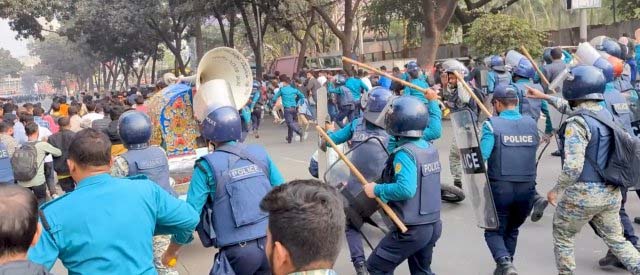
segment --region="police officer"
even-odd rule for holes
[[[198,232],[203,243],[210,243],[219,249],[216,264],[227,262],[231,265],[222,268],[230,268],[237,274],[261,274],[269,272],[269,265],[264,252],[268,215],[259,209],[259,203],[272,187],[284,183],[284,179],[264,148],[258,145],[246,145],[237,142],[241,135],[241,120],[236,109],[228,106],[212,110],[202,124],[202,136],[215,147],[213,152],[197,160],[187,196],[187,202],[198,212],[203,212]],[[176,257],[176,253],[181,246],[191,242],[193,238],[191,233],[173,236],[171,243],[162,259],[165,264]],[[206,220],[211,221],[214,232],[202,229],[209,227],[202,223]],[[214,265],[214,269],[221,268]]]
[[[478,109],[476,103],[458,81],[458,80],[454,73],[456,71],[462,76],[466,75],[468,71],[464,65],[455,59],[448,59],[443,62],[443,68],[446,75],[443,80],[446,80],[446,86],[443,95],[444,104],[449,108],[451,112],[457,112],[465,109],[470,110],[474,121],[477,121],[478,113]],[[455,141],[453,141],[450,148],[449,159],[450,170],[453,178],[453,184],[457,187],[462,189],[462,184],[461,180],[462,176],[462,170],[458,147]]]
[[[421,77],[421,71],[419,65],[414,61],[412,61],[407,64],[406,74],[407,76],[406,82],[407,81],[417,86],[425,89],[429,88],[429,84],[427,83],[425,78]],[[416,97],[426,104],[429,103],[424,93],[408,86],[406,86],[403,91],[403,95],[408,95]]]
[[[613,87],[612,82],[607,82],[613,78],[613,68],[609,62],[598,62],[596,68],[600,69],[604,77],[604,81],[606,82],[603,95],[603,99],[598,103],[604,108],[619,122],[628,133],[633,134],[633,131],[630,125],[630,115],[624,97]],[[639,247],[638,241],[639,239],[636,235],[630,219],[626,211],[625,206],[627,198],[627,192],[626,188],[620,188],[622,198],[619,213],[620,219],[624,232],[624,237],[635,246]],[[529,97],[544,99],[549,102],[562,113],[566,114],[570,113],[571,109],[570,102],[557,97],[546,95],[538,90],[529,89]],[[622,262],[609,250],[605,256],[599,260],[600,266],[606,266],[610,265],[622,267]],[[602,235],[596,229],[595,234]]]
[[[578,115],[568,118],[562,129],[561,141],[565,157],[562,172],[555,187],[548,194],[549,203],[557,206],[553,222],[553,233],[557,267],[560,274],[573,274],[575,269],[574,248],[575,236],[589,220],[612,252],[621,259],[626,268],[634,274],[640,274],[640,254],[632,244],[624,239],[618,211],[621,199],[620,191],[615,186],[607,185],[596,170],[604,169],[613,136],[610,129],[598,121],[588,116]],[[592,66],[581,65],[571,69],[573,80],[565,80],[563,84],[563,96],[574,111],[586,111],[594,113],[613,122],[614,118],[599,102],[603,100],[606,80],[601,70]],[[563,100],[554,98],[551,102],[559,103]],[[556,201],[558,194],[562,195],[560,201]],[[594,160],[595,164],[589,161],[586,159]]]
[[[157,146],[151,146],[149,142],[151,135],[151,122],[149,117],[143,112],[133,111],[128,111],[121,115],[118,121],[118,132],[124,144],[128,151],[121,155],[114,158],[114,164],[111,168],[111,175],[115,177],[127,177],[139,175],[143,175],[159,185],[163,189],[176,198],[177,194],[173,189],[170,184],[169,168],[167,156],[163,149]],[[161,262],[161,257],[169,244],[170,240],[170,235],[158,235],[153,237],[154,259],[154,264],[159,274],[178,274],[177,270],[163,266]]]
[[[391,91],[382,87],[375,87],[369,92],[363,117],[356,118],[354,121],[337,131],[329,133],[329,136],[335,144],[341,144],[350,141],[354,150],[351,154],[351,161],[367,179],[380,174],[388,157],[385,147],[389,141],[389,135],[384,128],[384,121],[380,119],[380,115],[392,95]],[[362,223],[355,222],[354,219],[349,219],[346,228],[346,237],[351,256],[351,260],[358,275],[367,274],[365,264],[365,259],[364,252],[360,230]],[[355,199],[362,190],[361,186],[355,179],[349,181],[344,192],[349,192],[348,196]],[[353,202],[351,208],[356,208],[360,206],[357,202]],[[349,211],[346,216],[350,218]]]
[[[109,173],[111,164],[110,143],[107,136],[95,129],[85,129],[75,134],[69,148],[68,157],[69,171],[77,186],[73,192],[64,195],[42,206],[40,216],[42,233],[38,242],[29,252],[29,259],[51,269],[58,257],[71,274],[136,274],[155,273],[153,262],[152,237],[154,233],[175,234],[191,234],[199,220],[198,213],[186,203],[170,195],[157,184],[147,179],[125,179],[112,177]]]
[[[290,78],[285,75],[281,75],[280,79],[282,86],[279,90],[274,96],[271,100],[271,104],[275,104],[275,103],[279,97],[282,97],[282,104],[284,108],[284,114],[288,129],[286,140],[289,144],[292,142],[294,132],[300,136],[301,143],[305,137],[297,122],[297,108],[300,102],[304,101],[304,95],[297,89],[290,85]]]
[[[4,143],[0,141],[0,184],[15,184],[14,176],[11,163],[11,156],[7,147]]]
[[[329,82],[327,89],[329,93],[337,95],[338,114],[335,118],[335,122],[342,128],[346,127],[345,126],[344,120],[346,117],[349,122],[351,122],[354,120],[355,114],[356,103],[352,93],[350,89],[345,86],[346,79],[343,75],[339,74],[335,76],[335,77],[333,82]]]
[[[512,84],[512,77],[510,72],[506,70],[505,65],[504,59],[500,56],[496,55],[491,55],[489,61],[489,66],[490,70],[487,75],[487,92],[490,94],[494,93],[496,86]]]
[[[259,81],[255,80],[254,82],[249,105],[249,110],[251,110],[251,117],[252,129],[255,138],[259,138],[259,131],[260,123],[262,118],[264,107],[264,103],[262,100],[261,91],[262,85]]]
[[[361,106],[360,102],[362,94],[369,91],[368,86],[359,78],[357,76],[355,71],[347,71],[349,77],[346,80],[344,85],[351,91],[355,104],[355,108],[354,115],[359,117],[361,110],[362,106]]]
[[[421,138],[423,131],[428,126],[428,114],[427,107],[419,100],[413,97],[404,96],[393,100],[391,110],[385,115],[385,129],[391,135],[399,138],[399,146],[392,153],[386,164],[380,184],[370,183],[364,187],[367,196],[371,198],[379,197],[383,201],[388,203],[402,221],[407,225],[408,231],[403,233],[395,229],[388,233],[380,242],[367,261],[367,269],[372,274],[392,274],[395,268],[404,261],[408,259],[410,274],[434,274],[431,269],[433,249],[441,234],[442,228],[440,217],[441,204],[440,195],[440,174],[441,168],[437,149]]]
[[[558,47],[554,48],[547,48],[544,52],[543,56],[546,64],[543,65],[541,69],[542,72],[549,81],[553,81],[562,72],[567,68],[567,64],[564,62],[562,49]],[[559,84],[558,88],[561,92],[562,86]]]
[[[537,130],[537,123],[529,116],[522,116],[517,109],[518,103],[518,94],[514,87],[501,85],[494,90],[492,102],[494,109],[499,116],[490,118],[483,124],[481,142],[480,144],[483,158],[487,161],[488,175],[499,221],[499,227],[495,230],[485,230],[485,239],[497,265],[494,275],[514,275],[518,273],[512,263],[515,254],[519,227],[524,223],[532,208],[536,182],[536,150],[539,143],[539,136]]]

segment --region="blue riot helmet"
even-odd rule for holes
[[[363,107],[365,107],[364,118],[367,121],[379,127],[384,128],[384,120],[380,118],[382,112],[393,94],[390,90],[383,87],[374,87],[368,94],[367,99]]]
[[[593,66],[601,70],[605,78],[606,82],[610,82],[614,80],[614,68],[612,64],[607,60],[603,58],[599,58],[594,62]]]
[[[429,117],[427,108],[425,104],[414,96],[401,96],[393,100],[385,116],[385,128],[388,133],[393,136],[410,137],[422,137],[424,131],[428,125],[429,121]]]
[[[202,136],[207,140],[214,142],[225,142],[239,140],[241,136],[242,129],[240,116],[238,112],[234,107],[229,106],[225,106],[212,110],[207,116],[202,123]]]
[[[532,63],[524,56],[518,52],[511,49],[507,54],[506,59],[506,64],[510,66],[513,74],[523,78],[531,79],[535,77],[535,70]]]
[[[622,55],[622,51],[619,43],[611,38],[604,36],[600,36],[593,38],[590,42],[591,46],[592,44],[596,50],[602,51],[607,53],[620,59],[624,60],[623,56]]]
[[[345,84],[346,82],[346,77],[344,75],[340,74],[339,74],[335,76],[335,84],[339,86],[341,86]]]
[[[580,100],[584,99],[597,100],[604,100],[603,94],[605,90],[606,80],[602,70],[594,66],[584,65],[580,65],[570,69],[570,76],[563,82],[562,95],[567,100]]]
[[[419,78],[420,68],[417,62],[415,61],[411,61],[406,64],[407,72],[413,79]]]
[[[260,89],[262,85],[261,84],[258,80],[254,80],[253,83],[252,87],[254,90],[259,89]]]
[[[125,147],[130,150],[137,150],[147,148],[149,145],[149,141],[151,137],[152,129],[150,118],[144,113],[132,110],[122,114],[118,120],[118,133]]]
[[[496,55],[492,55],[490,61],[490,68],[496,71],[504,72],[505,70],[505,64],[504,59],[500,56]]]
[[[543,59],[546,65],[547,64],[551,64],[553,61],[553,59],[551,55],[551,52],[553,48],[545,48],[543,52]]]

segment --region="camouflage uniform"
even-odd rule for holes
[[[456,88],[446,87],[443,94],[445,100],[444,104],[453,112],[459,111],[465,109],[470,109],[471,96],[458,84]],[[459,150],[454,137],[453,136],[452,143],[450,149],[449,160],[450,172],[455,182],[460,182],[462,178],[462,169],[461,162],[459,154]],[[477,120],[477,114],[472,111],[474,114],[474,120]]]
[[[171,239],[171,235],[159,235],[153,237],[153,243],[154,265],[159,275],[179,275],[178,271],[172,268],[166,267],[161,263],[162,256],[166,250],[170,243]]]
[[[449,161],[450,171],[453,178],[454,182],[458,182],[461,181],[462,175],[462,170],[461,163],[458,146],[457,145],[454,137],[450,147]]]
[[[159,235],[153,237],[153,243],[154,265],[159,275],[178,275],[179,273],[175,269],[164,266],[161,261],[163,253],[165,252],[170,243],[171,235]],[[110,174],[115,177],[125,177],[129,176],[129,166],[126,160],[122,157],[118,156],[119,157],[115,157],[113,164],[111,168]]]
[[[625,265],[633,274],[640,274],[640,254],[630,242],[626,241],[624,237],[619,214],[621,195],[619,188],[600,182],[576,182],[581,174],[585,159],[586,148],[591,136],[590,132],[585,120],[578,115],[567,120],[567,125],[565,130],[564,165],[556,186],[551,190],[562,196],[556,209],[553,222],[553,233],[556,262],[559,274],[572,274],[575,268],[574,247],[575,236],[585,224],[591,221],[596,230],[601,234],[603,240],[611,250]],[[596,102],[586,102],[579,105],[578,108],[596,112],[604,108]],[[550,103],[563,109],[567,107],[565,101],[555,97]]]

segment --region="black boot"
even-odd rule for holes
[[[531,217],[531,222],[535,222],[539,221],[542,217],[544,213],[545,208],[548,206],[548,202],[545,198],[539,197],[534,203],[532,212]]]
[[[517,271],[511,261],[510,257],[506,256],[502,257],[497,260],[496,268],[493,274],[496,275],[518,275]]]
[[[599,260],[599,266],[603,267],[606,266],[623,266],[619,259],[610,251],[612,250],[608,250],[605,256]]]
[[[560,157],[562,155],[560,151],[558,150],[557,150],[553,152],[552,151],[551,156],[557,157]]]
[[[461,180],[456,180],[458,179],[454,180],[453,185],[461,189],[462,189],[462,184]]]
[[[634,221],[636,224],[640,224],[640,217],[636,217],[635,216]]]
[[[369,274],[366,268],[365,263],[366,262],[357,262],[359,263],[355,263],[354,266],[356,273],[356,275],[367,275]]]

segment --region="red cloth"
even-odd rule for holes
[[[142,112],[146,114],[147,112],[147,107],[144,105],[137,105],[135,109],[137,111]]]
[[[42,118],[43,120],[48,122],[49,124],[50,131],[54,134],[58,132],[59,130],[59,126],[53,118],[52,116],[48,115],[43,115]]]

